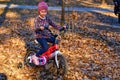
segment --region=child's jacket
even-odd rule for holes
[[[55,28],[59,30],[63,29],[61,28],[63,27],[58,26],[55,24],[47,17],[45,19],[41,19],[39,16],[35,18],[34,25],[34,33],[36,36],[34,37],[39,38],[48,38],[52,36],[50,33],[50,31],[45,28],[48,28],[49,26],[50,25]],[[36,32],[37,29],[40,29],[41,26],[44,27],[44,30],[40,30]]]

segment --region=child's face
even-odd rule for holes
[[[40,16],[45,17],[47,14],[47,10],[43,9],[44,10],[40,10]]]

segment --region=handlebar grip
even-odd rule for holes
[[[61,32],[65,30],[65,28],[63,26],[59,31]]]
[[[66,32],[68,28],[68,24],[64,25],[67,27],[65,29],[63,26],[60,30],[61,33],[63,31]]]

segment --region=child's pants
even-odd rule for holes
[[[41,50],[40,48],[39,52],[36,53],[37,58],[38,57],[43,53],[48,50],[49,47],[48,42],[53,43],[54,45],[55,39],[54,37],[49,37],[51,38],[37,38],[37,40],[41,46]]]

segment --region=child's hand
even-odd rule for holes
[[[66,29],[66,25],[62,26]]]
[[[67,26],[65,24],[59,31],[61,32],[62,31],[66,31]]]
[[[37,37],[37,34],[34,34],[34,37]]]
[[[44,30],[44,27],[42,26],[39,28],[42,30]]]

